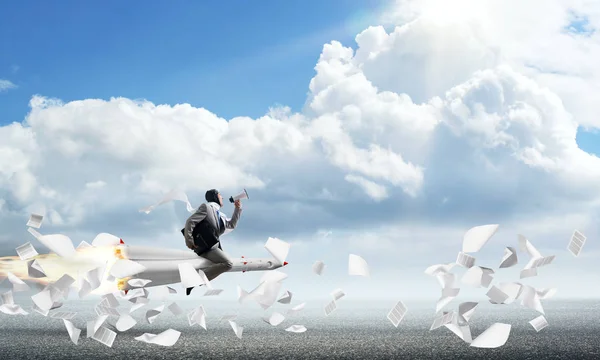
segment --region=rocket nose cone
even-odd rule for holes
[[[283,266],[285,266],[289,263],[287,262],[285,262],[284,260]]]

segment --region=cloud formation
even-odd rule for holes
[[[2,79],[0,79],[0,92],[4,92],[17,87],[15,84],[8,80]]]

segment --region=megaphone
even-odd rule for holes
[[[247,191],[244,189],[241,193],[235,196],[231,196],[229,199],[230,202],[233,203],[237,200],[245,199],[249,199],[249,197]]]

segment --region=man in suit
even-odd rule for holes
[[[222,249],[220,243],[220,236],[227,231],[229,232],[235,228],[240,217],[242,210],[240,199],[234,202],[235,208],[231,219],[228,219],[220,210],[223,205],[223,198],[216,188],[206,191],[205,198],[208,203],[203,203],[194,214],[187,219],[183,232],[187,247],[194,251],[200,256],[209,260],[215,264],[206,270],[205,273],[209,281],[214,279],[219,275],[230,270],[233,264],[230,258]],[[185,290],[188,296],[192,289],[192,287]]]

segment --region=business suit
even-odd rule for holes
[[[222,273],[230,270],[233,264],[231,260],[221,248],[219,237],[228,230],[234,230],[241,215],[241,208],[235,208],[231,219],[227,219],[224,215],[218,216],[217,212],[220,210],[220,206],[213,202],[207,203],[203,203],[187,220],[183,232],[186,244],[188,248],[192,249],[199,255],[211,261],[216,264],[205,271],[208,280],[212,280]],[[193,232],[199,223],[201,227],[200,231]],[[196,236],[196,241],[194,241],[194,235],[198,235],[200,232],[201,236]]]

